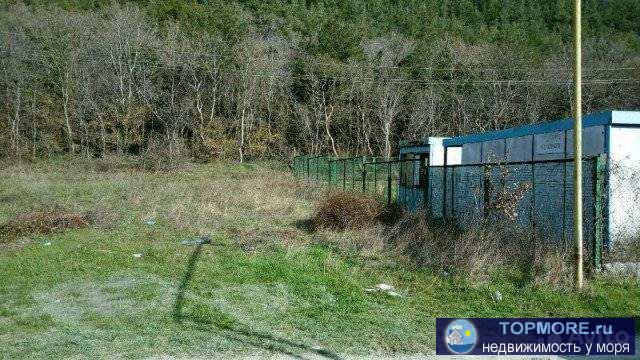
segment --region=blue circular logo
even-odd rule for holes
[[[465,354],[471,351],[475,346],[478,337],[476,328],[470,321],[462,319],[458,319],[451,322],[446,328],[443,336],[448,349],[454,354]]]

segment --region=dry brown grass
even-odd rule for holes
[[[574,285],[573,281],[574,277],[571,257],[564,252],[549,248],[545,250],[539,251],[537,255],[533,258],[532,265],[533,265],[532,278],[533,283],[540,286],[549,286],[558,289],[566,289],[570,288]]]
[[[430,223],[423,212],[402,214],[396,222],[381,223],[380,219],[385,212],[382,204],[372,204],[375,200],[355,194],[331,193],[319,204],[313,223],[317,227],[333,230],[352,229],[346,232],[321,234],[322,241],[344,253],[356,253],[364,257],[395,258],[410,266],[426,267],[443,272],[462,276],[477,284],[486,283],[498,274],[509,274],[522,284],[532,284],[557,288],[566,288],[572,285],[571,267],[572,263],[567,251],[551,245],[531,230],[520,229],[513,223],[507,220],[500,222],[480,222],[464,230],[452,226]]]
[[[67,229],[75,229],[87,227],[91,221],[86,215],[75,213],[71,213],[58,210],[51,210],[40,212],[31,212],[20,215],[13,218],[0,225],[0,240],[7,240],[14,238],[31,234],[48,234],[63,231]]]
[[[636,236],[625,239],[616,243],[614,247],[606,254],[607,258],[607,261],[616,262],[640,262],[640,235],[636,235]]]
[[[407,262],[414,265],[434,268],[439,270],[462,275],[477,283],[482,283],[489,280],[499,272],[515,272],[521,283],[531,283],[559,288],[564,288],[571,285],[571,259],[562,248],[552,246],[533,231],[518,228],[514,223],[508,221],[500,222],[481,222],[462,231],[454,227],[428,223],[424,213],[407,214],[388,232],[386,243]]]
[[[440,223],[430,223],[424,212],[406,213],[394,206],[385,206],[374,198],[365,195],[339,191],[335,191],[318,201],[314,217],[310,220],[311,229],[327,229],[316,240],[333,247],[342,253],[357,254],[362,257],[393,258],[411,266],[432,268],[439,271],[462,276],[478,284],[486,283],[496,276],[507,276],[522,285],[529,284],[559,288],[567,288],[573,281],[571,251],[552,245],[533,230],[520,227],[507,216],[496,217],[492,220],[481,220],[463,229]]]
[[[354,229],[360,229],[375,225],[379,220],[384,211],[384,205],[374,197],[366,195],[342,191],[332,191],[327,194],[327,196],[318,203],[312,221],[312,225],[317,228],[324,228],[337,230]]]
[[[183,170],[189,170],[192,166],[192,160],[189,154],[189,151],[183,141],[169,143],[163,140],[153,139],[148,141],[146,149],[142,151],[137,160],[137,169],[156,172],[173,172]]]

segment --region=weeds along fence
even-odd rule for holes
[[[545,242],[561,248],[570,248],[574,245],[573,234],[573,159],[568,159],[520,162],[432,167],[427,168],[429,180],[426,188],[424,206],[430,217],[451,221],[461,228],[467,228],[481,221],[507,220],[524,229],[533,229]],[[597,268],[601,266],[602,249],[607,236],[605,220],[606,198],[606,185],[605,180],[606,160],[604,156],[583,159],[583,228],[585,251]]]
[[[422,208],[429,218],[455,224],[459,228],[464,229],[484,221],[508,221],[521,228],[532,228],[545,242],[568,249],[573,243],[573,159],[567,159],[518,162],[439,166],[429,166],[427,159],[414,158],[383,161],[365,157],[336,159],[318,156],[314,157],[299,157],[294,160],[294,172],[298,178],[319,181],[324,185],[376,195],[387,203],[397,202],[410,212]],[[600,268],[603,245],[608,236],[605,211],[607,207],[606,157],[602,155],[583,159],[583,230],[585,242],[585,254],[590,254],[593,264]]]

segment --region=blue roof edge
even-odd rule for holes
[[[410,146],[401,146],[399,149],[399,153],[400,155],[405,154],[426,153],[430,152],[429,151],[429,145],[414,145]]]
[[[443,141],[444,147],[458,146],[469,143],[474,143],[501,139],[518,137],[536,134],[540,134],[573,129],[573,118],[569,118],[545,123],[528,125],[514,128],[468,135],[450,138]],[[629,124],[640,125],[640,112],[612,111],[605,111],[584,116],[583,121],[583,128],[594,126],[612,124]]]

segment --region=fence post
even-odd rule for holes
[[[346,190],[346,160],[342,160],[341,163],[342,161],[343,178],[343,190]]]
[[[455,200],[456,202],[455,193],[455,182],[456,168],[454,165],[451,169],[451,173],[452,171],[451,178],[451,207],[451,220],[455,222],[456,221],[455,214],[455,204],[456,206]]]
[[[489,183],[487,180],[488,176],[487,167],[486,163],[485,165],[484,163],[482,168],[483,174],[483,185],[482,183],[483,191],[483,217],[485,220],[488,216],[488,208],[490,201],[489,197],[489,193],[487,190],[487,184]]]
[[[352,190],[356,189],[355,188],[355,160],[351,160],[351,170],[352,180],[351,178]]]
[[[562,215],[563,216],[562,223],[562,238],[563,246],[567,247],[566,230],[566,184],[567,180],[566,161],[562,161],[563,167],[563,191],[562,196],[563,194],[562,203],[563,208]],[[566,147],[566,140],[565,142],[565,149]],[[565,150],[565,155],[566,153],[566,148]]]
[[[606,158],[604,154],[600,154],[595,160],[594,173],[594,218],[594,242],[593,246],[594,266],[597,272],[602,269],[602,255],[604,239],[604,197],[605,191],[604,186],[605,182]]]
[[[366,178],[367,176],[366,165],[363,164],[362,175],[362,192],[365,193],[366,193]]]
[[[430,182],[430,159],[428,156],[426,159],[425,178],[424,201],[424,205],[426,209],[426,214],[428,219],[432,218],[431,217],[431,205]]]
[[[391,170],[391,164],[389,161],[387,164],[387,204],[391,204],[391,191],[392,193],[391,185],[392,181]]]
[[[378,185],[377,178],[378,180],[377,173],[377,159],[374,159],[374,166],[373,164],[374,170],[374,188],[375,194],[377,197],[378,193]]]
[[[447,215],[447,173],[448,167],[447,169],[448,155],[448,147],[445,147],[444,152],[444,156],[443,177],[443,198],[442,211],[443,221],[445,221],[446,223]]]
[[[532,191],[530,215],[530,221],[532,229],[536,226],[535,221],[535,217],[536,195],[536,188],[535,167],[535,162],[532,162],[531,172],[532,186],[531,191]]]

